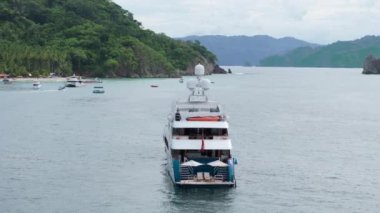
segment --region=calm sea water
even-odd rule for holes
[[[0,85],[0,212],[317,212],[380,212],[380,76],[363,76],[360,69],[324,69],[250,68],[232,67],[233,75],[213,75],[209,77],[214,83],[209,93],[211,98],[223,103],[229,116],[234,149],[233,153],[238,158],[237,175],[237,188],[227,189],[178,189],[173,187],[164,170],[165,158],[162,131],[173,100],[188,95],[184,84],[180,84],[177,79],[104,80],[105,94],[92,94],[92,85],[57,92],[60,83],[44,83],[40,91],[32,91],[30,83],[15,83],[11,85]],[[150,84],[158,84],[159,88],[151,88]]]

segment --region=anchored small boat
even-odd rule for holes
[[[150,85],[150,87],[154,88],[158,88],[160,86],[156,85]]]
[[[100,94],[105,93],[105,91],[103,87],[104,86],[94,86],[93,91],[93,93]]]
[[[77,87],[84,86],[84,84],[80,76],[79,77],[74,74],[74,75],[68,78],[66,82],[66,87]]]
[[[209,89],[210,81],[201,77],[204,75],[204,67],[198,63],[195,69],[196,80],[187,81],[187,86],[191,93],[187,99],[182,101],[177,101],[173,106],[172,112],[168,115],[168,123],[165,128],[163,136],[164,143],[167,160],[166,168],[171,179],[176,186],[236,186],[235,171],[236,159],[232,157],[232,144],[229,135],[229,125],[226,114],[222,110],[220,103],[209,101],[205,91]]]
[[[33,81],[33,85],[32,83],[33,89],[40,89],[42,85],[41,84],[39,81]]]
[[[2,80],[4,84],[10,84],[14,81],[12,79],[5,77],[7,78],[5,78]]]

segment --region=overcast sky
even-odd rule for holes
[[[189,35],[261,35],[266,34],[277,38],[291,36],[311,42],[326,44],[339,40],[343,41],[356,39],[368,35],[380,35],[380,0],[115,0],[113,1],[134,14],[135,19],[141,22],[145,29],[150,29],[158,33],[163,33],[172,37],[181,37]]]

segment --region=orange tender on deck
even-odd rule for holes
[[[221,116],[198,116],[194,117],[190,117],[185,120],[189,121],[211,121],[216,122],[221,120]]]

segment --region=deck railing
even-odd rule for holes
[[[194,178],[194,174],[195,175],[193,170],[192,167],[186,166],[181,166],[180,171],[181,180],[191,180]]]

